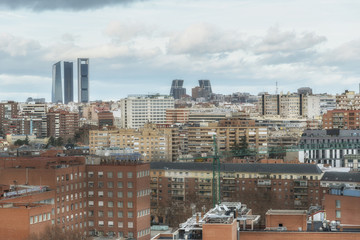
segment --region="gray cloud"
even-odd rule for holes
[[[139,1],[141,0],[0,0],[0,6],[7,7],[13,9],[30,9],[34,11],[59,10],[57,9],[68,10],[86,10],[106,7],[107,6],[120,5],[120,4],[124,5]]]

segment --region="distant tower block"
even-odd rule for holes
[[[186,88],[183,88],[183,84],[184,80],[177,79],[172,81],[172,84],[170,92],[170,96],[173,96],[175,100],[176,99],[180,99],[182,96],[186,95]]]
[[[73,72],[73,63],[71,62],[64,62],[64,103],[67,104],[74,101],[73,94]]]
[[[89,59],[87,58],[78,58],[78,102],[86,103],[89,102]]]
[[[54,64],[52,68],[52,102],[55,103],[63,103],[62,91],[62,87],[61,68],[61,62],[58,62]]]

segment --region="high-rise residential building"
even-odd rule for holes
[[[53,110],[49,110],[47,114],[47,132],[48,136],[56,137],[56,138],[60,137],[66,140],[74,137],[75,136],[75,132],[78,130],[79,126],[79,114],[77,113],[60,110],[55,111]]]
[[[63,102],[62,91],[62,86],[61,67],[61,62],[58,62],[54,64],[52,70],[52,102],[55,103],[61,103]]]
[[[87,58],[78,58],[78,102],[86,103],[89,102],[89,59]]]
[[[210,80],[199,80],[199,85],[200,87],[205,89],[207,92],[212,93],[212,90]]]
[[[182,96],[186,95],[186,88],[183,88],[183,84],[184,80],[181,80],[177,79],[172,81],[172,84],[170,92],[170,96],[173,96],[175,100],[176,99],[180,99]]]
[[[144,124],[149,122],[152,123],[162,124],[166,123],[166,109],[174,109],[174,98],[170,96],[158,95],[132,95],[120,101],[121,109],[121,119],[123,128],[139,128],[144,126]]]
[[[73,96],[73,63],[71,62],[64,62],[64,103],[66,104],[74,101]]]

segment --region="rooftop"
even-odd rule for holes
[[[283,173],[306,174],[321,174],[322,172],[318,166],[313,164],[270,164],[248,163],[239,164],[233,163],[221,163],[221,172],[238,172],[261,173]],[[160,170],[179,170],[202,171],[212,171],[212,164],[210,163],[176,162],[151,162],[149,167],[153,170],[157,169]]]
[[[322,181],[330,181],[347,182],[360,182],[360,172],[325,172],[321,180]]]

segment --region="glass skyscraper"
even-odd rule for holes
[[[73,62],[65,62],[64,60],[64,103],[66,104],[74,101],[73,94]]]
[[[55,103],[61,103],[63,102],[62,91],[62,87],[61,68],[61,62],[58,62],[54,64],[52,70],[52,102]]]
[[[89,102],[89,59],[87,58],[78,58],[78,102],[82,102],[85,103]]]

